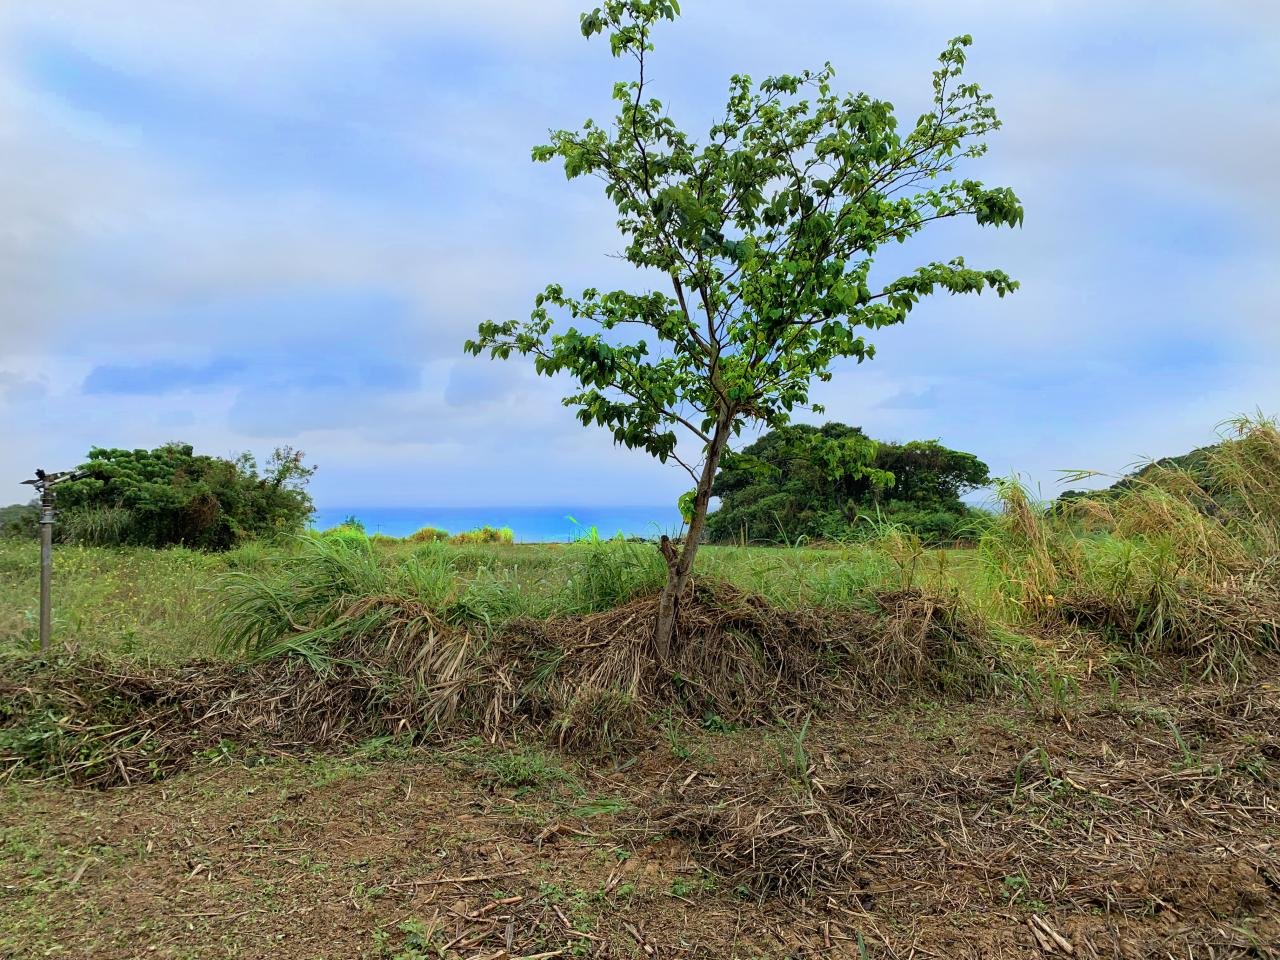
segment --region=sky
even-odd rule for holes
[[[615,256],[622,246],[599,184],[529,160],[548,130],[611,117],[610,85],[630,75],[601,38],[586,42],[576,28],[585,0],[235,0],[184,5],[164,0],[48,0],[0,5],[0,502],[20,499],[32,468],[70,468],[93,446],[140,447],[181,440],[215,455],[298,446],[319,469],[311,488],[319,506],[666,504],[688,486],[688,476],[583,427],[559,401],[568,385],[536,377],[527,364],[464,357],[461,345],[482,320],[526,317],[542,286],[643,286]],[[1061,489],[1057,470],[1094,469],[1113,474],[1144,458],[1183,452],[1213,439],[1216,424],[1239,412],[1280,410],[1280,5],[1268,0],[790,0],[685,0],[682,18],[659,29],[649,77],[683,127],[699,133],[715,121],[730,74],[765,75],[833,63],[838,87],[887,98],[909,119],[926,107],[934,58],[953,35],[973,34],[967,74],[992,94],[1005,125],[969,174],[1016,190],[1027,212],[1019,231],[947,224],[902,252],[912,263],[963,254],[971,265],[1001,267],[1023,283],[1013,297],[937,298],[920,305],[905,325],[875,333],[876,359],[842,366],[814,395],[827,411],[796,419],[852,422],[882,440],[932,438],[979,455],[997,475],[1022,474],[1049,496]]]

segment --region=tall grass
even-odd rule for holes
[[[1037,504],[1019,482],[1007,480],[997,488],[1003,511],[978,543],[984,569],[983,588],[989,611],[1010,624],[1051,628],[1055,622],[1088,628],[1143,655],[1170,654],[1193,657],[1203,672],[1239,675],[1247,670],[1254,653],[1280,651],[1280,435],[1274,421],[1258,418],[1231,421],[1229,436],[1202,453],[1191,467],[1154,463],[1114,489],[1059,505]]]
[[[393,628],[401,634],[426,629],[433,622],[479,635],[517,619],[591,613],[613,607],[659,588],[666,570],[652,546],[615,541],[590,541],[565,546],[555,560],[555,577],[541,578],[515,565],[498,562],[495,553],[461,551],[448,543],[430,542],[418,546],[407,556],[384,555],[363,537],[325,535],[300,538],[285,561],[232,570],[222,576],[216,586],[221,598],[213,623],[221,652],[261,659],[292,652],[318,666],[350,645],[370,642]]]
[[[134,516],[132,511],[124,507],[93,507],[61,512],[58,518],[59,537],[65,542],[89,546],[119,546],[126,542],[129,532],[134,525]]]
[[[211,554],[179,548],[109,548],[61,544],[54,546],[52,594],[53,643],[59,649],[70,647],[138,660],[169,662],[210,656],[214,651],[207,620],[210,584],[227,569],[232,554]],[[23,654],[36,648],[39,616],[39,546],[36,542],[0,540],[0,657]]]
[[[982,576],[983,597],[990,613],[999,619],[1017,621],[1037,615],[1054,602],[1064,576],[1070,576],[1075,566],[1075,538],[1071,531],[1053,523],[1052,505],[1036,500],[1018,476],[996,481],[996,498],[1000,511],[980,537],[977,548]]]

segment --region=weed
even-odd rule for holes
[[[1001,890],[1010,906],[1020,905],[1033,912],[1042,912],[1046,911],[1046,905],[1041,901],[1032,897],[1030,881],[1021,873],[1004,877],[1001,881]]]
[[[715,893],[718,887],[718,882],[715,875],[701,869],[695,875],[688,877],[678,877],[671,882],[670,893],[675,897],[691,898]]]
[[[435,960],[446,955],[446,943],[439,936],[437,927],[427,925],[413,918],[400,922],[396,927],[396,931],[399,935],[399,942],[393,945],[394,935],[384,927],[376,928],[373,935],[374,945],[378,957],[394,960]]]
[[[780,723],[786,735],[779,744],[779,755],[784,769],[793,780],[804,787],[806,794],[812,795],[813,786],[811,776],[812,767],[805,744],[813,717],[810,713],[804,719],[798,731],[784,720]]]
[[[464,754],[489,788],[503,788],[516,791],[516,797],[534,790],[550,788],[559,785],[566,786],[580,795],[582,791],[578,778],[569,771],[551,754],[532,747],[510,750],[495,750],[485,749],[480,752]]]

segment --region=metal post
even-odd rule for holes
[[[40,542],[40,607],[39,648],[42,653],[47,651],[51,636],[52,529],[54,521],[54,485],[61,481],[79,479],[87,474],[80,472],[48,473],[41,469],[36,469],[34,478],[21,482],[33,486],[40,496],[40,516],[39,520]]]
[[[47,651],[51,634],[51,593],[52,557],[53,493],[51,485],[46,483],[41,485],[41,512],[39,521],[40,541],[40,605],[39,646],[41,653]]]

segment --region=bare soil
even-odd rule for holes
[[[736,729],[711,716],[703,723],[657,718],[650,738],[632,750],[585,759],[531,742],[470,740],[411,750],[383,740],[339,756],[251,754],[229,744],[209,748],[169,779],[106,790],[78,789],[61,782],[9,782],[0,789],[0,945],[2,957],[330,958],[709,957],[1280,957],[1280,669],[1264,663],[1260,674],[1237,686],[1150,675],[1142,684],[1090,682],[1079,696],[887,703],[876,696],[816,719]]]

